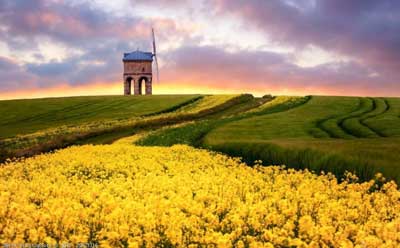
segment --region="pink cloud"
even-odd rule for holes
[[[277,43],[301,49],[311,44],[336,54],[344,54],[352,59],[347,62],[329,63],[307,68],[300,67],[293,63],[291,54],[277,53],[244,49],[229,53],[221,44],[205,46],[200,44],[208,37],[191,37],[191,24],[164,17],[147,18],[142,15],[119,16],[91,6],[84,2],[72,5],[67,1],[49,1],[43,0],[21,1],[4,0],[0,4],[0,20],[5,29],[0,29],[0,36],[7,45],[11,52],[34,51],[42,36],[56,42],[60,42],[68,48],[78,48],[82,54],[72,54],[61,61],[34,62],[15,61],[0,57],[0,91],[9,93],[23,88],[42,91],[62,85],[72,88],[89,87],[101,84],[114,84],[122,80],[122,70],[121,57],[123,53],[137,48],[151,50],[150,39],[150,27],[154,26],[157,31],[158,40],[170,44],[176,41],[184,41],[185,47],[179,44],[172,49],[159,54],[165,64],[161,69],[161,88],[180,87],[184,93],[186,88],[222,92],[240,91],[272,93],[289,92],[301,94],[387,95],[400,96],[400,38],[398,30],[399,24],[399,3],[390,0],[376,1],[325,1],[317,1],[316,5],[306,4],[310,1],[292,1],[292,5],[285,1],[269,0],[230,1],[224,0],[206,0],[199,10],[203,18],[219,18],[223,20],[227,14],[232,15],[245,24],[254,27]],[[164,6],[162,8],[192,8],[198,6],[188,1],[156,1],[140,1],[142,5]],[[102,63],[90,63],[98,60]]]

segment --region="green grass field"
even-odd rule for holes
[[[238,121],[232,122],[212,131],[208,136],[207,141],[213,143],[221,140],[228,141],[237,141],[242,139],[254,141],[288,138],[335,138],[346,139],[380,137],[394,137],[400,135],[400,131],[398,127],[400,123],[399,114],[397,110],[399,100],[392,99],[393,103],[392,110],[382,112],[375,116],[376,108],[371,98],[342,97],[327,97],[313,96],[306,104],[283,112],[246,118]]]
[[[247,94],[240,95],[171,95],[149,96],[115,96],[81,97],[23,100],[5,101],[1,102],[3,111],[13,115],[4,115],[0,123],[2,136],[0,136],[0,162],[13,157],[24,157],[46,152],[76,144],[98,144],[111,143],[118,139],[135,134],[142,131],[155,129],[184,122],[202,119],[250,102],[254,102],[254,97]]]
[[[307,168],[317,171],[330,171],[341,177],[345,171],[353,171],[363,180],[372,179],[375,173],[382,172],[389,178],[400,182],[400,98],[347,97],[331,96],[256,98],[249,95],[229,96],[173,95],[169,96],[143,96],[137,97],[109,96],[58,98],[27,100],[0,101],[0,112],[7,113],[0,116],[0,148],[7,149],[7,142],[2,143],[2,139],[39,131],[46,132],[47,129],[64,125],[77,126],[87,123],[102,123],[112,119],[111,126],[132,118],[140,117],[143,121],[127,125],[122,128],[109,129],[82,136],[78,139],[69,139],[67,134],[51,136],[51,145],[43,149],[35,149],[30,153],[21,153],[30,155],[43,151],[72,144],[105,143],[143,131],[152,131],[136,143],[140,145],[160,145],[167,146],[180,143],[211,149],[242,157],[249,164],[261,158],[266,164],[284,164],[294,168]],[[16,142],[27,143],[24,148],[29,149],[30,143],[23,139]],[[179,123],[184,125],[167,127]]]
[[[199,97],[199,95],[160,95],[156,96],[98,96],[76,97],[54,98],[19,100],[12,100],[0,101],[0,138],[4,138],[33,132],[62,125],[77,125],[93,121],[112,120],[143,116],[164,111]]]
[[[347,97],[325,97],[313,96],[306,104],[284,112],[247,118],[222,125],[208,133],[204,139],[204,145],[220,147],[228,143],[235,144],[239,146],[245,144],[272,144],[290,151],[304,151],[293,158],[292,165],[304,167],[302,159],[311,160],[303,157],[311,156],[307,149],[330,156],[338,161],[324,162],[336,167],[345,160],[354,166],[359,173],[369,173],[368,177],[378,171],[383,171],[390,178],[400,181],[400,134],[399,129],[400,125],[399,110],[400,99],[365,98]],[[283,160],[273,159],[274,153],[270,157],[264,156],[270,162],[290,162]],[[334,171],[334,168],[330,168],[325,165],[324,170]],[[310,165],[313,170],[320,168]],[[284,151],[280,149],[277,153]],[[350,171],[355,168],[348,168]],[[370,172],[365,172],[366,168]]]

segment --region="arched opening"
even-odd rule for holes
[[[130,95],[131,93],[131,88],[134,81],[132,77],[127,77],[125,82],[124,89],[124,94],[126,95]]]
[[[145,77],[141,77],[138,81],[139,96],[140,95],[142,95],[146,93],[145,90],[146,81],[147,83],[148,79]]]

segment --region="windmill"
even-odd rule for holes
[[[159,70],[157,57],[156,48],[155,37],[154,28],[152,28],[152,32],[153,46],[153,56],[155,60],[156,69],[157,77],[157,83],[159,83]]]
[[[153,50],[152,52],[148,52],[137,50],[133,52],[128,53],[124,53],[122,61],[124,69],[123,75],[124,95],[131,95],[132,87],[134,95],[143,95],[143,85],[144,87],[144,93],[147,95],[151,95],[152,93],[153,69],[153,60],[155,63],[157,81],[159,84],[159,71],[157,54],[156,50],[156,46],[154,29],[152,27],[152,40]]]

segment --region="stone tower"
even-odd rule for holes
[[[123,75],[124,83],[124,95],[131,95],[131,91],[132,85],[134,90],[134,95],[143,95],[142,89],[144,85],[146,95],[152,95],[152,71],[153,53],[149,52],[143,52],[138,50],[130,53],[124,53],[123,60],[124,71]]]

